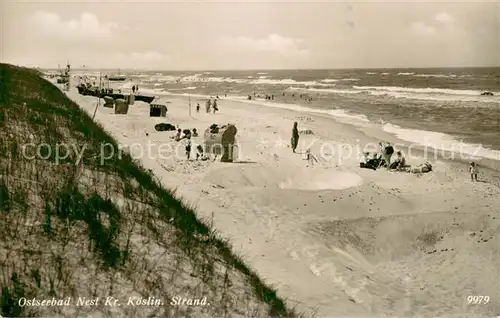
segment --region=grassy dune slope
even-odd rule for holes
[[[152,316],[173,317],[260,317],[295,316],[269,287],[232,252],[227,242],[219,239],[208,223],[197,219],[194,212],[175,198],[174,194],[162,188],[152,175],[126,155],[121,158],[115,157],[101,166],[99,156],[102,143],[111,143],[117,147],[116,142],[108,135],[58,89],[34,71],[0,63],[0,225],[0,296],[1,314],[7,316],[71,316],[91,314],[138,317]],[[18,300],[23,297],[37,299],[72,297],[72,305],[65,307],[19,307]],[[115,296],[123,305],[119,307],[104,306],[103,300],[98,306],[74,306],[78,297],[104,297]],[[170,299],[174,296],[196,298],[207,297],[208,306],[170,306]],[[142,297],[155,297],[163,301],[163,306],[126,306],[128,298],[133,296]],[[31,143],[35,145],[47,144],[52,148],[41,147],[41,154],[48,159],[32,158],[34,147],[30,146],[23,155],[23,146]],[[62,143],[71,147],[66,159],[59,160],[54,152],[56,145]],[[76,164],[77,153],[85,146],[82,163]]]

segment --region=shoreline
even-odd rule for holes
[[[342,144],[376,143],[380,140],[392,141],[386,132],[367,128],[363,129],[336,121],[330,116],[305,113],[260,105],[244,105],[245,101],[219,100],[219,112],[215,114],[195,113],[196,98],[191,98],[193,116],[189,118],[187,96],[169,98],[167,118],[150,118],[147,104],[140,103],[130,106],[129,115],[114,115],[112,109],[98,108],[96,119],[122,144],[145,144],[148,140],[169,143],[172,133],[154,131],[153,125],[162,121],[178,124],[183,128],[197,128],[200,133],[213,123],[234,123],[238,129],[237,139],[243,149],[241,163],[232,163],[187,161],[183,156],[163,160],[142,158],[141,163],[153,172],[165,187],[173,189],[184,202],[195,207],[199,217],[208,220],[233,244],[235,250],[269,283],[277,287],[279,294],[300,311],[312,315],[316,307],[317,317],[394,314],[402,315],[409,310],[414,314],[435,316],[436,311],[445,309],[457,314],[484,309],[462,308],[460,298],[447,296],[431,286],[440,271],[453,269],[458,275],[441,279],[445,290],[472,289],[491,296],[498,290],[491,282],[491,274],[499,263],[498,255],[485,252],[495,250],[494,241],[477,246],[455,239],[479,228],[486,233],[495,233],[500,215],[494,208],[500,204],[500,189],[492,183],[471,183],[463,163],[438,159],[433,161],[434,171],[421,175],[360,169],[358,159],[351,157],[339,162],[325,162],[308,168],[301,154],[293,154],[288,147],[272,147],[272,143],[283,139],[288,146],[293,121],[299,121],[299,130],[312,130],[313,135],[300,135],[304,144],[314,139]],[[454,249],[451,254],[428,254],[427,247],[415,248],[412,242],[429,231],[442,233],[443,239],[434,245]],[[73,91],[67,94],[84,109],[92,114],[96,99],[81,96]],[[476,260],[481,262],[485,273],[473,279],[466,277]],[[425,297],[425,307],[414,307],[412,301]],[[483,169],[480,173],[494,181],[494,172]],[[422,163],[425,159],[416,155],[408,164]],[[453,257],[454,263],[443,262],[443,257]],[[492,309],[500,308],[500,303],[494,303]],[[318,145],[313,145],[313,152],[317,153]],[[270,142],[261,145],[261,138]],[[334,229],[343,229],[342,235]],[[421,289],[422,283],[430,288]],[[461,227],[453,226],[460,221]]]
[[[350,128],[361,131],[367,138],[369,135],[376,136],[373,140],[382,141],[388,141],[398,146],[407,154],[409,146],[416,153],[416,157],[422,157],[426,152],[433,159],[449,160],[457,164],[468,165],[473,160],[477,163],[481,163],[481,166],[491,173],[496,174],[500,173],[500,157],[496,159],[478,156],[472,159],[465,156],[461,158],[459,152],[447,150],[439,147],[431,147],[416,143],[403,139],[392,133],[385,131],[375,124],[355,118],[353,123],[350,119],[349,113],[344,120],[328,113],[330,111],[318,109],[317,111],[307,109],[307,106],[302,106],[298,104],[287,104],[283,105],[279,103],[269,102],[264,100],[252,101],[234,99],[221,97],[220,101],[228,101],[240,104],[247,105],[247,107],[253,106],[268,107],[294,112],[307,114],[311,116],[319,116],[327,120],[331,120]],[[187,101],[190,97],[184,94],[175,94],[161,95],[158,100],[163,100],[171,96],[175,98]],[[193,108],[194,109],[196,101],[202,105],[207,97],[211,97],[208,95],[191,95],[191,102],[194,103]],[[500,150],[485,148],[489,150],[500,152]],[[280,106],[290,106],[287,108]],[[457,141],[458,144],[463,145]],[[496,180],[500,183],[500,180]]]
[[[453,149],[457,149],[455,146],[460,145],[459,149],[469,148],[468,152],[489,160],[500,161],[500,148],[498,149],[485,147],[484,144],[474,144],[460,141],[458,136],[431,130],[416,130],[414,126],[410,125],[407,127],[400,127],[391,123],[377,123],[369,120],[365,114],[342,108],[331,108],[315,107],[313,103],[308,103],[302,100],[293,100],[292,102],[278,98],[272,101],[268,101],[262,98],[255,100],[248,101],[242,96],[229,96],[227,97],[221,97],[221,100],[228,100],[234,102],[244,103],[250,105],[258,105],[311,113],[319,115],[326,115],[331,117],[338,121],[350,124],[364,124],[374,126],[402,141],[406,143],[416,143],[423,147],[433,148],[432,143],[441,142],[441,148],[436,147],[438,151],[442,151],[451,152],[447,150],[452,142]],[[446,143],[442,140],[433,140],[427,137],[423,139],[428,143],[426,145],[418,141],[416,142],[410,139],[405,139],[399,136],[403,134],[410,135],[428,134],[439,135],[447,139]],[[158,95],[160,100],[172,96],[175,98],[188,98],[189,95],[193,98],[208,98],[210,95],[162,92],[162,94]]]

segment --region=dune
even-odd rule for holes
[[[183,128],[194,128],[201,132],[214,123],[223,124],[231,123],[237,126],[238,160],[232,163],[186,160],[183,150],[162,157],[157,150],[136,158],[165,187],[172,189],[189,205],[193,206],[197,217],[208,220],[242,257],[266,282],[276,287],[288,306],[309,317],[493,317],[500,312],[499,246],[500,220],[500,193],[498,171],[483,169],[480,174],[483,182],[471,183],[463,163],[438,157],[425,159],[419,152],[407,160],[414,165],[430,160],[435,170],[426,174],[411,174],[359,168],[358,154],[339,153],[340,149],[355,149],[359,145],[378,142],[382,139],[406,144],[368,124],[362,129],[320,113],[305,113],[300,107],[285,109],[241,101],[221,99],[218,103],[220,111],[215,114],[189,112],[188,98],[170,96],[167,121]],[[136,103],[126,116],[117,116],[107,108],[98,108],[95,120],[122,145],[146,145],[150,142],[177,147],[171,140],[172,133],[155,131],[153,126],[164,119],[149,118],[147,104]],[[300,135],[299,153],[293,154],[289,146],[292,125],[297,120],[300,129],[307,128],[315,133]],[[89,114],[94,112],[96,100],[71,91],[67,95]],[[308,147],[320,160],[311,167],[303,157],[303,153]],[[488,303],[468,304],[467,296],[489,296]],[[191,96],[191,104],[203,103],[202,97]],[[204,143],[199,136],[192,143]]]
[[[156,178],[127,152],[101,163],[99,154],[103,144],[118,149],[118,142],[93,121],[79,106],[66,97],[60,89],[30,70],[0,63],[0,84],[2,95],[0,99],[0,230],[0,315],[8,317],[34,316],[55,317],[265,317],[273,316],[296,317],[296,313],[285,306],[284,302],[231,248],[208,222],[197,217],[190,205],[179,200],[173,191],[163,188]],[[119,131],[125,132],[128,126],[123,124]],[[130,139],[135,128],[131,124]]]

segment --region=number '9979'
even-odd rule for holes
[[[471,305],[487,304],[490,300],[490,297],[488,296],[471,295],[467,296],[467,303]]]

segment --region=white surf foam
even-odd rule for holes
[[[456,90],[452,89],[432,88],[415,88],[392,86],[353,86],[354,89],[363,90],[368,91],[366,90],[371,90],[393,92],[400,92],[428,94],[428,93],[439,94],[458,95],[462,95],[477,96],[481,94],[481,92],[474,90]]]
[[[426,147],[435,150],[440,150],[457,154],[459,159],[470,160],[472,159],[477,160],[481,158],[486,158],[496,160],[500,160],[500,151],[486,148],[482,145],[469,144],[457,139],[452,136],[442,133],[420,130],[402,128],[396,125],[390,124],[384,124],[383,130],[392,134],[393,134],[400,139]]]
[[[418,77],[433,78],[454,78],[458,76],[454,74],[419,74],[415,74],[414,77]]]

